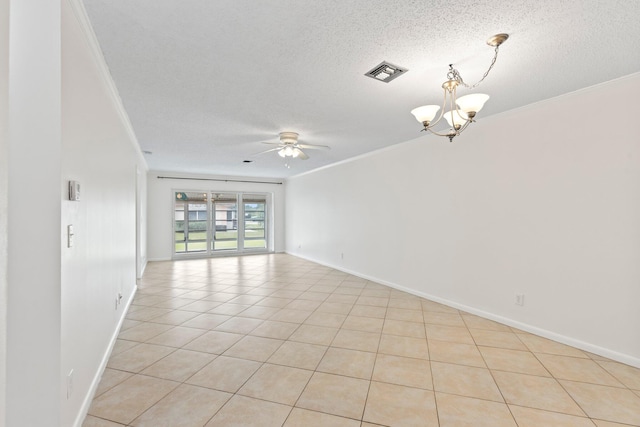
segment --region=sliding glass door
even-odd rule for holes
[[[173,191],[174,203],[174,254],[180,256],[186,254],[212,255],[218,253],[238,253],[254,251],[265,251],[268,247],[268,199],[266,194],[249,193]]]
[[[230,194],[212,194],[213,236],[211,247],[213,251],[238,250],[238,194],[232,193]]]
[[[266,196],[257,194],[245,194],[243,197],[243,227],[244,231],[243,238],[245,248],[266,248]]]
[[[207,252],[208,221],[207,208],[207,194],[203,193],[187,192],[176,192],[174,213],[175,223],[174,227],[175,253],[182,253]]]

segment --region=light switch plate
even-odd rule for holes
[[[71,224],[67,226],[67,247],[69,248],[73,247],[74,241],[74,229],[72,224]]]

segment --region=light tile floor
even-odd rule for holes
[[[640,426],[640,370],[360,278],[285,254],[150,263],[130,308],[87,417],[84,427],[107,426],[354,426],[515,426],[524,427],[561,426],[589,427]]]

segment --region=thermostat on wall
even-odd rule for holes
[[[69,200],[74,201],[79,201],[80,199],[80,183],[76,181],[69,181]]]

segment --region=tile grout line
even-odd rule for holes
[[[357,306],[363,307],[373,307],[377,305],[369,305],[376,300],[366,300],[370,304],[358,302],[361,297],[377,298],[376,293],[384,288],[380,285],[366,281],[354,281],[354,283],[362,283],[361,287],[353,287],[359,290],[355,295],[352,291],[345,293],[338,292],[349,275],[331,274],[331,269],[310,268],[306,263],[296,263],[291,267],[284,268],[273,267],[262,274],[258,273],[258,269],[268,266],[270,262],[263,262],[252,266],[249,270],[257,272],[243,279],[238,275],[233,275],[234,267],[223,267],[219,276],[215,279],[209,274],[202,274],[194,273],[186,276],[190,279],[184,282],[178,281],[175,287],[165,287],[164,285],[173,283],[170,281],[162,280],[160,288],[164,289],[159,292],[166,293],[160,297],[167,298],[150,306],[132,304],[132,308],[136,305],[136,311],[148,309],[147,312],[152,312],[153,309],[168,310],[167,312],[147,318],[146,312],[139,313],[139,317],[146,320],[126,319],[139,323],[125,330],[129,330],[145,324],[150,324],[170,326],[167,330],[146,338],[144,341],[138,341],[122,339],[124,341],[135,343],[132,347],[125,350],[118,354],[131,350],[144,344],[161,346],[172,349],[172,351],[137,372],[124,371],[114,368],[110,369],[132,375],[126,379],[113,385],[109,388],[103,391],[101,395],[107,392],[133,376],[138,375],[149,376],[141,373],[150,367],[174,354],[197,339],[209,332],[223,332],[241,335],[240,339],[219,354],[215,354],[214,359],[206,364],[211,363],[243,339],[250,336],[268,339],[276,339],[281,341],[280,345],[274,350],[266,360],[262,361],[260,365],[243,383],[215,413],[209,418],[209,422],[222,410],[234,396],[239,395],[238,393],[266,364],[296,368],[290,365],[279,365],[275,363],[269,363],[269,359],[287,342],[298,342],[289,340],[303,325],[314,326],[320,326],[305,323],[311,316],[317,313],[344,315],[338,327],[331,329],[336,329],[336,333],[327,345],[323,344],[324,350],[319,360],[283,422],[285,424],[314,376],[322,362],[330,348],[344,348],[342,347],[332,347],[341,331],[373,332],[369,330],[353,329],[345,324],[350,317]],[[149,343],[159,336],[175,330],[191,319],[180,322],[162,323],[153,321],[167,315],[167,322],[171,322],[171,314],[179,311],[187,311],[193,313],[197,313],[192,319],[205,314],[225,315],[229,318],[211,328],[192,328],[195,329],[204,329],[203,333],[176,347],[170,345]],[[294,308],[287,308],[292,304],[298,301],[311,301],[318,302],[317,299],[306,299],[302,297],[306,292],[313,292],[314,286],[322,286],[322,293],[328,294],[313,310],[302,309],[309,314],[301,321],[289,320],[270,320],[283,310],[300,310],[299,306],[305,306],[301,303]],[[297,296],[289,299],[286,305],[278,307],[278,311],[266,318],[242,316],[242,313],[254,307],[269,307],[256,305],[279,291],[282,296],[286,292],[298,292]],[[361,417],[359,421],[364,422],[364,413],[366,409],[373,380],[373,376],[378,362],[378,358],[385,327],[391,319],[387,318],[389,308],[392,300],[397,299],[403,300],[400,292],[395,299],[396,294],[392,291],[387,293],[386,300],[385,315],[382,321],[382,328],[378,333],[378,339],[374,362],[369,377],[369,382]],[[486,357],[482,352],[476,338],[470,330],[501,332],[488,328],[478,327],[478,325],[470,325],[468,319],[461,315],[459,310],[455,311],[461,317],[464,327],[471,337],[476,351],[479,352],[484,364],[484,369],[488,370],[504,402],[507,406],[513,419],[517,423],[510,404],[507,403],[502,390],[498,385],[493,371],[502,371],[501,369],[493,369],[489,368]],[[483,345],[483,347],[519,351],[533,355],[536,361],[549,373],[550,377],[539,375],[532,375],[541,378],[551,378],[562,387],[563,391],[570,396],[572,400],[585,415],[586,412],[569,392],[555,375],[551,373],[536,353],[532,351],[519,334],[511,328],[510,333],[514,334],[518,340],[527,350],[512,349],[498,345]],[[267,321],[295,324],[296,328],[285,338],[264,337],[251,334]],[[430,311],[425,309],[424,299],[420,298],[420,308],[425,334],[425,340],[427,347],[427,358],[431,375],[431,385],[434,395],[434,402],[436,406],[436,414],[440,423],[440,414],[438,410],[433,372],[431,348],[429,344],[429,334],[427,330],[427,325],[434,325],[440,327],[447,326],[446,322],[442,324],[425,321],[425,313]],[[215,328],[233,319],[251,319],[260,321],[257,325],[243,332],[217,330]],[[153,281],[162,279],[168,275],[175,278],[178,270],[183,271],[188,269],[172,269],[165,271],[159,271],[152,273],[142,290],[142,303],[145,297],[150,297],[157,294],[150,293],[154,286]],[[192,302],[173,307],[170,301],[176,299],[193,299],[193,302],[206,301],[217,302],[217,305],[204,312],[200,311],[182,310],[182,307],[192,304]],[[567,381],[626,390],[635,395],[640,395],[628,386],[587,353],[585,353],[588,360],[594,363],[620,384],[620,387],[597,383],[569,380]],[[184,380],[180,381],[169,380],[161,377],[150,377],[178,383],[178,385],[136,417],[141,416],[182,385],[203,368],[201,368]],[[334,313],[330,311],[322,311],[321,308],[324,303],[349,304],[350,308],[348,312]],[[216,308],[224,304],[247,305],[242,310],[232,314],[215,313]],[[205,300],[219,293],[227,293],[236,295],[231,298],[221,302],[213,300]],[[232,301],[246,295],[262,297],[249,304],[244,304],[243,298],[237,302]],[[398,304],[397,309],[402,310],[410,310],[408,300],[412,299],[407,297],[405,302],[399,301],[393,304]],[[273,290],[265,295],[254,294],[250,293],[259,289]],[[191,296],[202,295],[194,292],[203,292],[209,294],[198,299],[181,296],[191,294]],[[184,291],[171,296],[165,295],[172,289],[180,289]],[[531,408],[547,412],[570,415],[563,412],[549,411],[545,409]],[[360,311],[358,316],[373,319],[378,317],[370,317]],[[314,275],[313,279],[303,279],[310,272]],[[386,333],[386,335],[405,337],[412,337],[409,335],[399,335]],[[504,371],[520,375],[530,375],[522,372]],[[348,375],[338,374],[331,374],[347,378],[355,378]],[[356,297],[355,301],[349,301],[348,294]],[[196,287],[192,284],[199,284],[199,282],[208,283],[202,286]],[[209,260],[207,270],[210,271],[213,263]],[[277,403],[267,399],[255,398],[262,401]],[[448,313],[448,311],[442,311],[434,310],[433,313]],[[469,366],[463,363],[456,362],[455,365],[462,366]],[[215,390],[208,387],[193,385],[200,388]],[[258,276],[264,276],[266,280],[258,280]],[[243,357],[225,356],[244,360]],[[566,356],[547,353],[553,356],[565,357]],[[347,349],[355,351],[363,351],[348,347]],[[584,359],[569,355],[569,358]],[[513,404],[513,406],[528,407],[523,405]],[[286,274],[290,271],[296,271],[292,274]],[[196,351],[202,353],[211,355],[211,353]],[[594,422],[587,414],[586,418]],[[336,414],[328,413],[328,415],[337,416]],[[188,287],[182,289],[181,284]],[[368,288],[370,283],[375,286]],[[151,298],[146,299],[150,301],[155,301]],[[209,283],[212,279],[216,283]],[[165,305],[165,307],[158,307],[158,305]],[[298,369],[309,370],[304,368],[297,368]],[[367,289],[371,292],[365,293]],[[321,411],[315,411],[321,413],[326,413]],[[175,262],[171,264],[172,268]],[[329,292],[325,291],[331,288]],[[548,354],[542,352],[539,354]]]
[[[378,344],[376,350],[376,355],[374,360],[374,364],[372,369],[370,377],[366,395],[365,400],[362,411],[361,420],[360,418],[361,424],[366,421],[364,419],[372,384],[373,382],[373,377],[378,359],[379,352],[382,339],[382,331],[384,331],[384,326],[386,322],[386,314],[388,310],[388,305],[385,309],[385,316],[379,338],[378,339]]]
[[[490,369],[488,364],[484,355],[480,350],[476,339],[473,335],[469,329],[468,321],[464,319],[464,316],[462,316],[464,322],[468,329],[475,346],[487,369],[493,381],[501,396],[508,411],[512,418],[512,419],[516,426],[520,426],[515,416],[504,395],[503,391],[500,387],[498,383],[492,370]]]
[[[431,350],[429,344],[429,335],[427,329],[427,322],[424,322],[425,338],[427,345],[428,354],[429,368],[431,380],[431,384],[433,391],[433,395],[434,403],[436,414],[436,418],[439,426],[441,425],[440,418],[440,413],[438,409],[438,399],[437,399],[435,383],[433,372],[432,357]],[[425,313],[424,306],[421,300],[421,309],[423,320],[425,319]]]

